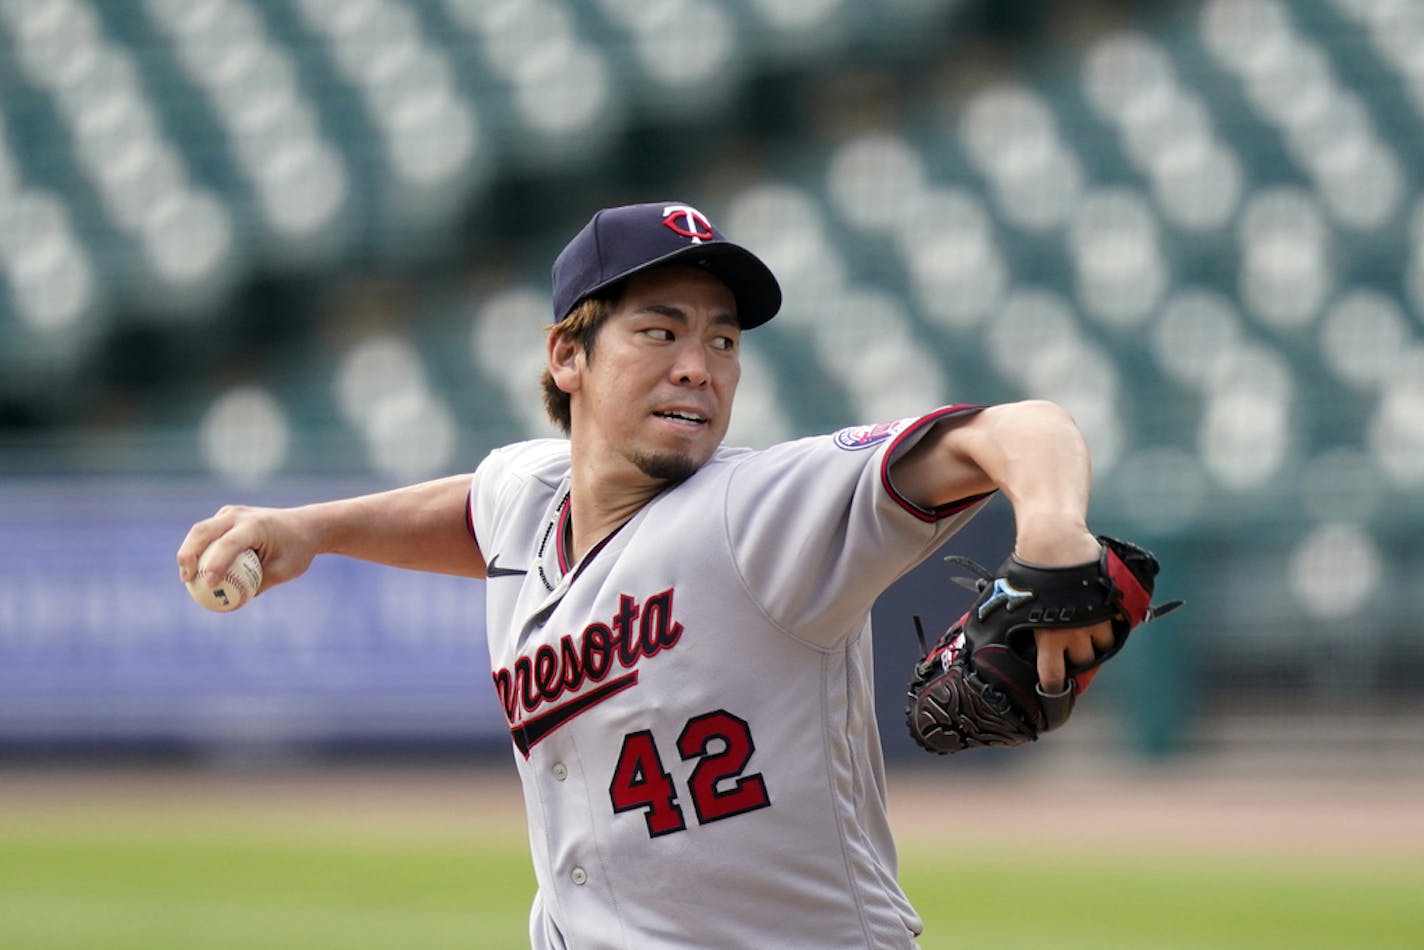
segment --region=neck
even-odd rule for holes
[[[631,518],[667,486],[668,482],[651,479],[628,462],[614,471],[607,471],[588,461],[576,459],[571,469],[570,482],[570,521],[569,554],[575,563],[590,549]]]

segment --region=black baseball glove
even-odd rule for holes
[[[980,592],[976,601],[960,620],[943,635],[932,650],[926,648],[918,616],[915,621],[925,655],[916,666],[908,690],[907,720],[911,736],[927,751],[942,754],[983,747],[1013,747],[1033,740],[1068,721],[1078,694],[1084,691],[1102,663],[1120,651],[1132,629],[1181,606],[1182,600],[1153,607],[1150,602],[1159,565],[1152,553],[1130,543],[1099,535],[1102,546],[1098,561],[1062,568],[1035,567],[1011,555],[995,576],[968,558],[953,556],[946,559],[975,573],[976,578],[955,580]],[[1069,668],[1065,687],[1058,693],[1046,693],[1038,679],[1034,630],[1084,628],[1110,619],[1115,643],[1084,666]]]

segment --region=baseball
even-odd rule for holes
[[[257,594],[262,582],[262,566],[256,552],[250,548],[241,552],[226,569],[222,583],[217,588],[210,588],[201,581],[201,572],[206,566],[206,554],[200,559],[199,574],[186,585],[192,598],[199,604],[209,610],[225,612],[237,609]]]

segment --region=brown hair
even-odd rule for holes
[[[595,341],[602,326],[611,314],[621,294],[622,288],[620,284],[587,297],[577,304],[564,319],[548,328],[549,336],[561,336],[570,338],[584,351],[586,360],[592,360]],[[541,380],[545,409],[550,419],[567,435],[571,430],[571,395],[559,388],[546,367]]]

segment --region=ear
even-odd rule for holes
[[[557,387],[565,393],[572,394],[580,388],[582,368],[584,364],[582,348],[573,337],[565,334],[551,333],[548,338],[547,346],[548,356],[548,370]]]

